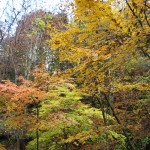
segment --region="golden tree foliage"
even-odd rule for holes
[[[148,17],[149,17],[148,10],[142,1],[137,2],[133,2],[127,1],[126,7],[124,8],[119,12],[110,6],[114,1],[102,2],[91,0],[86,0],[82,1],[80,0],[76,0],[75,5],[76,9],[74,11],[74,22],[68,25],[68,31],[59,31],[53,34],[53,38],[49,42],[53,47],[55,49],[59,48],[59,54],[60,60],[68,60],[76,64],[75,72],[80,72],[79,81],[81,82],[83,81],[85,85],[90,85],[88,86],[84,86],[84,90],[89,87],[95,91],[94,86],[98,86],[101,91],[107,91],[109,87],[105,85],[111,81],[111,86],[115,81],[115,85],[119,82],[120,86],[115,86],[116,87],[120,88],[124,83],[120,84],[121,80],[117,76],[113,75],[118,72],[123,73],[125,72],[126,67],[129,63],[136,64],[140,55],[146,56],[145,61],[150,58],[149,53],[149,47],[148,42],[149,38],[149,31],[150,27],[147,21]],[[137,84],[148,88],[148,84],[139,83],[135,83],[133,86],[129,84],[130,88],[134,88]],[[146,15],[147,19],[144,16]],[[131,7],[127,7],[128,5]],[[96,85],[93,84],[96,83]]]
[[[75,5],[74,14],[74,20],[66,26],[67,30],[63,31],[55,31],[52,35],[52,39],[47,42],[55,49],[59,50],[59,57],[61,61],[67,60],[75,65],[73,68],[65,71],[65,75],[70,74],[77,79],[78,84],[84,92],[95,97],[101,101],[101,107],[104,105],[110,107],[110,114],[114,115],[118,123],[122,125],[123,128],[128,128],[128,125],[134,127],[135,124],[131,123],[135,118],[135,123],[141,125],[143,117],[139,119],[139,117],[136,113],[137,109],[138,101],[143,94],[149,92],[150,83],[143,80],[143,76],[149,77],[149,70],[147,65],[150,61],[150,23],[150,16],[149,9],[150,5],[147,1],[139,0],[126,0],[125,2],[119,1],[123,3],[123,7],[120,7],[114,0],[104,1],[106,2],[95,0],[75,0],[74,7]],[[117,116],[117,105],[119,101],[122,105],[127,102],[124,109],[119,109],[120,111]],[[128,111],[128,106],[132,106],[132,108],[127,118],[125,116]],[[149,111],[149,102],[145,105],[145,109]],[[130,148],[134,148],[130,142]],[[132,104],[128,103],[132,100]],[[106,108],[102,111],[106,112]],[[150,115],[147,112],[147,117]],[[128,135],[123,131],[126,136]],[[136,117],[130,117],[134,115]]]
[[[15,132],[20,136],[21,130],[36,131],[37,137],[27,145],[29,149],[35,149],[35,143],[40,140],[42,148],[61,149],[67,149],[68,145],[72,146],[72,149],[92,148],[93,145],[97,149],[105,149],[105,146],[115,145],[120,137],[122,137],[123,148],[134,150],[136,149],[136,139],[140,140],[150,135],[149,125],[150,109],[149,93],[150,83],[149,69],[150,57],[150,5],[149,1],[137,0],[120,0],[118,4],[115,0],[75,0],[73,6],[73,12],[74,16],[71,22],[61,27],[59,23],[56,27],[57,23],[57,18],[54,24],[51,21],[44,25],[47,34],[51,37],[47,42],[53,50],[52,55],[56,55],[57,62],[69,62],[73,68],[64,70],[56,67],[57,74],[45,72],[44,66],[35,69],[33,82],[27,81],[22,78],[18,79],[20,85],[16,85],[9,81],[3,81],[0,85],[0,94],[1,102],[0,104],[2,116],[1,122],[4,121],[6,129]],[[96,108],[92,108],[88,105],[84,104],[80,101],[80,94],[72,83],[74,78],[80,90],[87,97],[97,101],[100,111]],[[102,144],[100,138],[97,143],[94,138],[92,145],[88,140],[101,135],[104,142]],[[116,121],[110,121],[114,117]],[[44,97],[48,98],[43,101]],[[110,143],[106,142],[110,139]],[[105,133],[106,137],[102,134]]]

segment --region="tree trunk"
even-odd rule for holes
[[[36,135],[37,145],[37,149],[35,150],[39,150],[39,130],[37,126]],[[39,121],[39,104],[37,102],[37,125]]]
[[[16,136],[17,144],[17,150],[21,150],[20,147],[20,140],[18,135]]]
[[[107,103],[111,110],[113,114],[113,115],[115,118],[117,122],[117,123],[121,125],[121,122],[117,116],[113,107],[110,102],[105,93],[103,93],[107,102]],[[129,148],[127,147],[128,150],[136,150],[134,146],[131,142],[129,137],[125,129],[122,129],[123,133],[127,140]]]

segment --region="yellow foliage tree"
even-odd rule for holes
[[[119,113],[122,115],[127,111],[129,101],[132,101],[135,105],[141,95],[148,92],[150,85],[142,79],[143,75],[148,76],[149,72],[147,64],[149,63],[150,59],[150,23],[150,16],[149,9],[150,5],[147,1],[139,0],[127,0],[123,2],[121,7],[113,0],[104,1],[94,0],[75,0],[73,14],[74,12],[74,20],[66,26],[67,30],[63,31],[57,30],[52,34],[52,39],[47,42],[55,49],[59,50],[59,59],[62,61],[68,61],[75,65],[73,68],[65,71],[65,75],[70,74],[76,77],[78,85],[80,86],[83,92],[94,97],[98,100],[103,111],[103,117],[107,126],[107,121],[105,117],[106,111],[115,116],[118,123],[122,125],[123,128],[128,128],[127,118],[117,114],[115,102],[126,103],[125,107],[125,111]],[[123,131],[129,141],[130,148],[135,149],[124,129]]]

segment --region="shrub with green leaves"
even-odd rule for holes
[[[39,145],[40,149],[45,150],[60,150],[67,149],[74,150],[74,149],[78,150],[84,148],[94,148],[94,150],[102,149],[107,146],[109,141],[110,145],[108,146],[112,146],[117,150],[121,148],[125,147],[125,137],[121,134],[114,132],[117,126],[115,121],[113,117],[107,115],[108,125],[109,126],[105,126],[103,120],[102,113],[99,109],[91,107],[90,105],[84,104],[80,101],[81,97],[79,92],[75,90],[74,86],[72,85],[73,90],[70,90],[67,85],[62,85],[51,89],[54,90],[49,90],[48,95],[49,93],[49,98],[41,103],[40,114],[39,131],[40,129],[39,138]],[[27,144],[27,150],[36,150],[36,138],[32,136],[33,140]],[[31,132],[29,135],[33,133]]]

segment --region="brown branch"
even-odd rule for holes
[[[146,52],[143,50],[143,48],[138,49],[145,55],[143,56],[147,56],[150,60],[150,55]]]
[[[116,114],[114,109],[107,96],[105,93],[102,93],[104,96],[108,105],[110,108],[113,114],[113,115],[115,118],[116,119],[117,123],[121,125],[121,122]],[[125,136],[130,147],[130,150],[135,150],[135,148],[133,144],[132,144],[128,135],[125,129],[124,128],[122,129],[124,136]]]
[[[145,0],[145,6],[149,8],[150,10],[150,6],[147,5],[147,1],[149,0]]]
[[[142,28],[143,26],[142,22],[143,21],[139,20],[138,16],[137,16],[132,8],[128,2],[128,0],[125,0],[127,4],[127,5],[135,18],[136,18]]]
[[[19,11],[15,16],[10,25],[9,25],[7,30],[5,31],[8,32],[9,32],[9,31],[16,20],[18,16],[21,12]],[[1,44],[3,40],[6,34],[6,33],[2,36],[2,37],[0,41]]]
[[[144,13],[145,19],[147,23],[148,26],[150,26],[150,22],[149,24],[148,19],[146,13],[146,4],[147,6],[146,2],[148,1],[145,1],[144,4],[145,8],[144,9]]]

